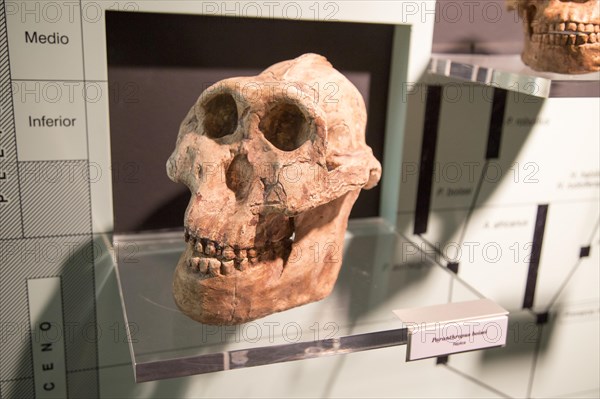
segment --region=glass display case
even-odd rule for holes
[[[172,298],[171,281],[175,265],[184,248],[181,232],[116,237],[115,243],[118,255],[117,264],[123,307],[128,327],[129,342],[137,382],[167,378],[353,352],[407,344],[407,331],[392,310],[399,308],[427,306],[446,302],[447,298],[440,294],[453,280],[462,300],[476,299],[482,297],[475,290],[461,282],[457,276],[441,266],[437,255],[424,250],[394,231],[393,227],[380,218],[352,220],[347,231],[343,254],[344,263],[333,293],[326,299],[236,326],[211,326],[198,323],[190,319],[178,310]],[[136,248],[135,263],[128,262],[129,248]],[[443,289],[429,289],[416,293],[425,284]]]

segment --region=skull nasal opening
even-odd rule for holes
[[[259,128],[267,140],[277,148],[284,151],[292,151],[298,148],[310,138],[310,124],[305,115],[297,105],[289,103],[283,102],[271,106],[259,123]]]
[[[240,154],[235,156],[226,171],[226,184],[229,189],[235,193],[236,199],[238,201],[246,199],[250,190],[254,177],[254,170],[247,157],[245,154]]]
[[[226,136],[235,132],[238,122],[238,115],[236,103],[232,95],[226,93],[217,95],[204,104],[203,108],[204,114],[203,124],[204,132],[209,138],[220,138]]]

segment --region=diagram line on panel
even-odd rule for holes
[[[67,367],[66,361],[67,357],[67,345],[64,345],[63,351],[64,349],[65,369],[65,379],[66,383],[65,387],[66,393],[66,397],[69,398],[69,373]],[[62,303],[61,309],[63,324],[65,324],[67,319],[66,320],[64,308],[65,301],[64,294],[65,290],[63,284],[63,279],[59,276],[61,289],[60,291],[61,297],[61,305]],[[63,326],[63,330],[64,332],[64,328]]]
[[[81,58],[82,66],[83,88],[84,102],[83,100],[84,110],[85,127],[86,137],[86,165],[89,177],[89,166],[90,168],[89,160],[90,156],[89,145],[88,105],[87,86],[85,62],[85,55],[83,27],[83,9],[82,0],[79,0],[80,10],[80,23],[81,45],[82,56]],[[89,223],[90,233],[90,240],[93,240],[93,223],[92,219],[93,215],[91,211],[92,207],[91,198],[91,180],[88,176],[88,197],[90,213]],[[94,255],[92,251],[92,260]],[[92,250],[93,252],[93,245]],[[95,292],[94,297],[95,299]]]
[[[437,246],[433,244],[428,240],[421,234],[417,234],[418,237],[423,240],[423,242],[439,256],[445,260],[447,264],[451,263],[450,259],[446,257],[446,256],[441,249]],[[441,267],[445,267],[448,265],[442,265],[441,263],[435,262],[438,263]]]
[[[486,175],[490,160],[486,159],[483,165],[472,200],[465,217],[465,221],[462,227],[458,242],[459,245],[463,245],[466,234],[469,224],[471,218],[476,206],[479,196],[480,191],[483,184],[484,179]]]
[[[428,253],[424,251],[424,249],[411,240],[403,236],[406,240],[410,242],[424,255],[426,259],[430,259],[436,264],[451,275],[451,280],[455,280],[460,282],[474,294],[478,297],[482,299],[486,297],[470,285],[470,284],[466,282],[456,274],[448,269],[447,267],[440,262],[434,257],[432,258],[428,257]],[[425,239],[424,242],[428,242]],[[417,236],[421,237],[420,235]],[[427,244],[430,245],[432,244]]]
[[[56,238],[60,238],[81,237],[89,237],[89,233],[76,233],[72,234],[66,234],[48,235],[34,236],[22,237],[25,239],[37,239]],[[15,239],[6,238],[4,239],[0,239],[0,242],[9,241],[14,241]]]
[[[446,362],[443,366],[452,372],[464,378],[465,379],[470,381],[500,396],[506,398],[512,398],[512,397],[485,383],[453,367]]]
[[[533,235],[530,259],[522,308],[525,309],[532,309],[534,304],[534,300],[541,259],[544,236],[549,208],[548,204],[540,204],[537,209]]]
[[[14,378],[2,379],[1,382],[5,382],[18,381],[30,380],[34,378],[32,377],[16,377],[18,378]]]
[[[484,179],[487,175],[487,171],[490,160],[499,159],[500,152],[507,98],[507,90],[498,88],[494,88],[493,97],[490,115],[490,121],[488,127],[488,138],[486,148],[485,161],[470,205],[468,211],[459,240],[459,245],[463,244],[467,229],[473,212],[478,202],[480,192]]]
[[[557,291],[553,296],[546,307],[546,312],[549,312],[553,306],[560,296],[563,291],[567,286],[571,279],[575,275],[576,271],[580,269],[580,265],[582,261],[581,255],[577,260],[564,280],[561,284]],[[593,230],[591,235],[588,241],[586,242],[587,246],[591,246],[593,238],[594,238],[600,225],[597,223]]]
[[[46,82],[68,83],[80,83],[81,81],[82,80],[70,79],[47,79],[47,78],[42,80],[40,81]],[[20,78],[16,79],[10,79],[14,82],[41,82],[39,81],[41,80],[33,79],[29,79]],[[86,80],[86,82],[97,83],[106,83],[109,81],[105,80]]]
[[[533,357],[528,384],[526,396],[527,398],[531,398],[531,394],[533,389],[533,385],[535,377],[535,373],[540,353],[541,347],[541,343],[543,336],[543,325],[538,325],[538,332],[534,350]]]
[[[561,284],[557,291],[553,296],[549,302],[545,309],[546,312],[549,312],[559,297],[563,290],[564,290],[575,273],[578,270],[581,263],[581,258],[578,258],[575,264],[571,269],[570,271]]]
[[[93,244],[94,240],[92,202],[91,187],[90,168],[89,127],[88,108],[87,85],[87,80],[85,58],[85,45],[83,25],[83,7],[82,0],[79,0],[80,22],[81,48],[82,76],[83,80],[85,128],[86,136],[86,148],[87,160],[86,164],[88,175],[88,199],[90,216],[89,219],[89,240],[92,261],[91,261],[92,301],[92,309],[94,321],[97,323],[97,308],[96,285],[95,270],[96,266],[95,261],[95,248]],[[99,364],[99,349],[98,328],[94,333],[95,339],[94,345],[96,362],[95,366],[98,371]],[[100,376],[96,370],[96,392],[99,396],[100,390]]]
[[[32,380],[33,388],[33,392],[35,392],[35,373],[34,369],[33,350],[33,341],[30,336],[29,342],[30,354],[29,352],[30,358],[31,372],[31,376],[29,377],[25,377],[22,379],[30,379]],[[26,295],[26,300],[27,320],[30,320],[31,318],[30,302],[29,295]],[[25,285],[27,284],[27,280],[25,280]]]
[[[433,187],[434,164],[435,160],[439,126],[439,121],[441,112],[443,88],[438,85],[427,85],[426,108],[425,112],[428,116],[423,123],[423,131],[421,147],[419,171],[413,234],[417,235],[426,233],[427,229],[431,203],[431,194]]]
[[[588,240],[589,245],[591,245],[594,238],[600,229],[600,216],[599,214],[597,222]]]
[[[498,88],[494,88],[492,104],[491,105],[490,119],[488,127],[488,138],[486,148],[485,160],[470,204],[461,231],[458,242],[459,247],[464,244],[465,237],[470,224],[471,219],[477,205],[484,180],[487,176],[487,172],[490,160],[498,159],[500,155],[500,150],[502,141],[502,134],[504,127],[504,122],[508,90]],[[449,301],[451,301],[454,289],[454,281],[451,279],[449,290]],[[454,272],[458,275],[458,263],[456,263]]]

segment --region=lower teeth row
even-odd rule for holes
[[[234,273],[234,270],[244,271],[250,266],[256,263],[256,258],[229,260],[219,260],[215,258],[197,257],[192,257],[188,259],[188,267],[192,270],[204,274],[212,276],[227,275]]]
[[[237,259],[249,258],[253,258],[257,256],[257,252],[255,248],[243,249],[235,249],[230,246],[221,246],[207,239],[199,239],[192,237],[186,232],[185,237],[185,241],[190,243],[195,255],[198,256],[204,255],[210,257],[220,258],[226,261]]]

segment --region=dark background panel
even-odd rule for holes
[[[508,10],[508,0],[486,0],[482,1],[464,0],[438,0],[435,5],[435,20],[432,51],[436,53],[483,54],[520,54],[523,47],[523,24],[515,10]],[[430,10],[430,5],[421,2],[419,10],[423,19],[432,18],[425,10]]]
[[[116,233],[179,227],[190,195],[185,186],[171,182],[166,175],[165,164],[174,147],[180,122],[202,91],[216,81],[233,76],[253,76],[274,63],[311,52],[323,55],[358,87],[365,98],[368,110],[367,142],[378,159],[382,162],[393,32],[393,25],[354,23],[299,21],[150,13],[110,12],[106,14],[111,142],[115,228]],[[380,187],[362,192],[352,211],[351,217],[379,216]]]

